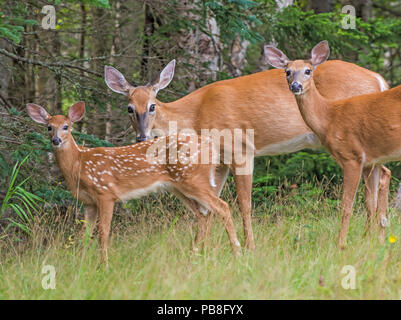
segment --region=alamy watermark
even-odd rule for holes
[[[54,6],[52,5],[46,5],[42,7],[41,13],[45,14],[45,15],[42,19],[41,25],[43,29],[48,30],[50,29],[55,30],[56,28],[56,11]]]
[[[352,289],[350,290],[356,289],[356,271],[354,266],[351,265],[347,265],[343,267],[341,271],[341,274],[345,274],[341,281],[341,286],[342,284],[343,289],[348,290]]]
[[[347,30],[350,29],[356,29],[356,11],[354,6],[350,5],[346,5],[342,7],[342,13],[347,15],[344,18],[343,16],[342,24],[342,28]]]
[[[254,130],[237,128],[231,129],[202,129],[199,136],[195,130],[188,128],[177,131],[177,121],[170,121],[167,133],[157,130],[158,136],[163,136],[152,143],[146,153],[146,160],[151,164],[177,164],[178,162],[183,165],[204,164],[218,164],[233,165],[236,175],[248,175],[252,173],[253,169],[253,161],[255,149],[254,144]]]
[[[52,289],[52,290],[56,289],[56,271],[54,266],[52,265],[44,265],[42,269],[42,274],[46,275],[43,277],[41,282],[42,286],[43,289],[46,290]]]

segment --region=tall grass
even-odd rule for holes
[[[28,234],[31,232],[31,225],[34,218],[33,213],[38,211],[39,207],[39,202],[44,202],[41,198],[30,192],[24,189],[24,184],[28,181],[30,177],[26,178],[18,184],[17,179],[22,165],[29,159],[29,154],[21,161],[15,164],[12,170],[7,191],[0,208],[0,219],[8,209],[12,209],[15,214],[13,217],[6,217],[9,223],[6,230],[11,227],[15,227]]]
[[[85,242],[81,233],[81,225],[76,219],[72,209],[65,214],[50,212],[32,226],[32,235],[24,242],[15,242],[9,237],[0,241],[0,299],[7,299],[345,299],[399,299],[401,284],[401,250],[399,238],[401,230],[399,218],[393,210],[389,214],[391,222],[386,235],[395,237],[383,244],[377,243],[375,235],[364,237],[363,230],[366,212],[359,198],[351,221],[348,248],[340,252],[336,246],[339,224],[338,202],[325,198],[323,193],[310,190],[295,190],[290,194],[282,192],[255,208],[253,222],[257,248],[253,253],[244,251],[238,259],[232,255],[227,236],[221,223],[216,218],[211,236],[204,250],[197,254],[191,253],[191,245],[196,233],[196,219],[180,206],[173,206],[172,197],[167,195],[147,198],[141,203],[134,206],[139,211],[128,214],[126,205],[117,207],[113,223],[109,259],[109,270],[99,266],[99,245],[96,239]],[[56,269],[56,289],[42,289],[42,267],[50,264]],[[340,273],[347,264],[356,269],[356,289],[346,289],[341,285],[346,274]],[[237,210],[234,206],[234,221],[242,242],[242,223]],[[230,203],[234,203],[234,196],[226,187],[224,196]]]

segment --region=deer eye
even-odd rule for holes
[[[286,71],[286,75],[288,78],[291,74],[291,71],[289,70]]]
[[[151,113],[155,112],[156,106],[155,104],[151,104],[149,108],[149,112]]]
[[[50,126],[48,126],[48,131],[51,131],[52,129],[52,127]]]
[[[306,75],[310,75],[311,74],[311,70],[310,69],[306,69],[305,72]]]
[[[63,130],[68,130],[68,125],[64,125],[63,128]]]

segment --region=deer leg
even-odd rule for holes
[[[198,219],[198,228],[195,239],[192,249],[195,253],[199,251],[199,246],[204,246],[204,238],[208,231],[207,229],[208,225],[208,219],[211,214],[206,211],[206,215],[202,213],[200,209],[200,205],[196,201],[189,198],[177,190],[173,191],[177,197],[184,203],[184,205],[196,215]]]
[[[232,249],[234,253],[238,255],[241,247],[237,237],[230,210],[228,204],[224,201],[214,195],[210,195],[207,201],[208,206],[215,212],[220,216],[227,232]]]
[[[391,178],[391,171],[387,168],[385,166],[381,166],[380,171],[380,177],[378,197],[377,214],[377,220],[379,228],[379,238],[380,242],[384,243],[385,233],[385,229],[388,225],[388,221],[386,217],[386,212],[388,204],[388,199],[390,182]]]
[[[96,205],[86,205],[85,208],[85,225],[86,233],[90,235],[88,236],[91,236],[95,227],[98,214],[98,210]]]
[[[367,218],[365,228],[365,233],[371,232],[373,225],[372,221],[376,215],[377,209],[377,204],[379,188],[379,183],[380,171],[378,167],[372,166],[363,169],[363,176],[365,184],[365,201],[367,212]]]
[[[199,221],[198,228],[196,236],[193,247],[193,252],[197,252],[199,251],[199,247],[204,247],[205,243],[205,239],[208,234],[210,231],[210,225],[208,221],[212,219],[210,219],[211,212],[206,216],[199,211],[198,212],[198,217]]]
[[[199,207],[204,207],[219,215],[222,220],[229,238],[231,246],[235,254],[240,252],[240,244],[238,240],[228,204],[215,195],[213,190],[210,186],[209,181],[201,181],[206,176],[200,176],[196,181],[196,185],[202,185],[204,187],[194,188],[194,182],[189,182],[186,184],[181,183],[176,185],[175,188],[186,197],[192,199],[198,203]]]
[[[214,190],[217,197],[220,197],[222,190],[227,179],[227,177],[229,172],[229,168],[225,165],[221,165],[216,167],[215,178],[216,187],[214,187]],[[214,217],[214,213],[210,212],[209,214],[203,216],[199,221],[206,224],[207,225],[201,227],[206,230],[206,233],[203,235],[208,238],[209,238]],[[206,219],[203,218],[205,217]]]
[[[344,249],[346,245],[347,234],[354,201],[357,189],[360,181],[362,170],[362,166],[359,162],[353,161],[348,161],[342,165],[344,178],[343,188],[342,205],[342,209],[341,224],[339,236],[338,245],[340,249]]]
[[[105,263],[108,267],[108,256],[107,252],[109,235],[114,206],[114,201],[110,199],[101,199],[98,201],[99,215],[99,233],[101,248],[101,259],[102,263]]]
[[[253,233],[251,221],[251,202],[252,180],[252,175],[240,175],[234,174],[235,183],[236,187],[238,203],[242,216],[244,229],[245,241],[246,248],[252,250],[255,248],[254,238]]]

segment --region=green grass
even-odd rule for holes
[[[393,211],[389,212],[391,224],[388,229],[385,244],[378,244],[375,237],[364,236],[365,211],[359,198],[350,225],[348,247],[343,251],[339,251],[336,246],[339,222],[338,202],[325,199],[322,195],[306,196],[291,194],[268,199],[265,205],[258,205],[254,211],[253,223],[257,247],[254,252],[244,252],[238,259],[232,255],[226,234],[220,221],[215,221],[211,236],[204,250],[197,254],[191,253],[191,244],[196,233],[196,219],[179,207],[166,206],[172,202],[170,196],[154,197],[152,206],[144,207],[139,215],[127,214],[125,207],[118,206],[113,224],[109,255],[109,269],[99,266],[99,246],[96,240],[85,241],[80,233],[81,223],[75,223],[72,209],[65,215],[49,212],[35,221],[32,228],[33,236],[19,238],[14,234],[0,240],[0,299],[401,299],[401,240],[391,243],[387,240],[389,235],[400,237],[401,230],[399,216]],[[46,290],[42,289],[42,269],[43,265],[54,265],[56,272],[56,290]],[[345,276],[340,272],[345,265],[354,265],[356,273],[356,290],[345,290],[340,283]],[[242,224],[238,212],[234,210],[235,224],[242,243]]]

